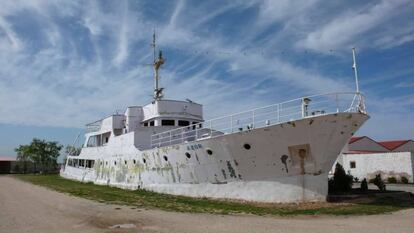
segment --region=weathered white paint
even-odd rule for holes
[[[343,165],[346,172],[348,172],[355,177],[358,177],[360,181],[364,178],[370,179],[375,177],[375,175],[380,173],[383,179],[387,179],[389,177],[396,177],[399,181],[402,175],[409,179],[410,182],[413,182],[414,162],[414,152],[389,152],[387,153],[380,153],[358,154],[343,154],[338,158],[338,162]],[[356,167],[351,169],[350,164],[351,162],[355,162]]]
[[[83,148],[79,157],[70,156],[69,159],[87,159],[95,161],[95,166],[90,168],[66,166],[61,172],[62,176],[67,178],[130,189],[142,188],[159,192],[199,197],[228,198],[267,202],[292,202],[324,200],[327,194],[327,173],[331,168],[337,156],[353,134],[368,118],[367,114],[359,113],[337,113],[308,117],[303,119],[256,129],[249,130],[160,148],[148,149],[137,147],[137,137],[141,138],[143,131],[136,131],[124,134],[111,138],[107,145],[98,147]],[[303,167],[298,153],[299,149],[306,149]],[[246,143],[252,147],[248,150],[243,147]],[[207,150],[211,150],[214,154],[208,155]]]

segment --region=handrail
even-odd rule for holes
[[[360,93],[350,92],[340,92],[336,93],[330,93],[303,97],[283,102],[236,113],[222,117],[214,118],[208,121],[178,128],[151,135],[151,148],[160,147],[209,138],[216,137],[221,135],[259,128],[314,116],[342,112],[355,112],[366,113],[364,99],[364,95]]]

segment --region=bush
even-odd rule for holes
[[[378,187],[380,191],[386,191],[386,186],[383,181],[381,177],[381,174],[377,174],[375,178],[374,179],[373,183]]]
[[[358,177],[354,177],[354,182],[359,182],[359,178]]]
[[[394,177],[388,177],[387,181],[388,179],[388,183],[394,183],[392,184],[397,183],[397,179]]]
[[[401,178],[401,182],[405,184],[408,184],[409,181],[407,177],[402,176]]]
[[[360,188],[362,192],[367,192],[368,190],[368,183],[366,179],[367,178],[364,178],[361,183]]]
[[[343,192],[349,192],[352,188],[353,180],[353,176],[346,173],[341,164],[337,163],[335,168],[334,177],[328,180],[328,189],[330,193]]]

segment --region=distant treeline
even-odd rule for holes
[[[59,168],[57,160],[63,147],[64,146],[55,141],[48,141],[34,138],[30,144],[26,145],[19,145],[15,150],[17,154],[17,160],[13,167],[11,168],[13,173],[54,173],[59,171]],[[65,152],[67,154],[79,154],[79,149],[72,146],[67,146]]]

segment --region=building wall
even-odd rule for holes
[[[5,174],[10,173],[11,165],[11,161],[0,161],[0,174]]]
[[[364,178],[370,179],[375,177],[376,174],[381,173],[382,178],[386,179],[389,177],[396,177],[398,181],[403,176],[409,179],[410,182],[413,182],[414,158],[414,153],[410,152],[391,152],[387,153],[358,154],[345,154],[341,155],[342,158],[336,161],[342,161],[342,164],[346,172],[348,172],[355,177],[358,177],[360,181]],[[355,162],[355,168],[351,168],[351,162]]]

